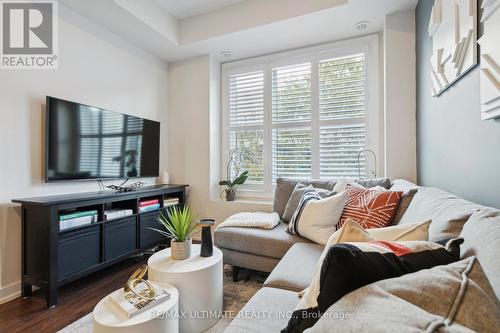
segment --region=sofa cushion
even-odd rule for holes
[[[226,333],[243,333],[254,332],[258,333],[265,332],[279,332],[287,323],[288,317],[282,314],[290,313],[294,308],[298,301],[297,293],[290,291],[281,289],[264,287],[258,291],[240,311],[230,324],[224,331]]]
[[[301,180],[286,178],[277,178],[276,182],[276,186],[273,204],[273,211],[277,212],[280,217],[282,217],[289,199],[295,187],[299,183],[306,185],[313,185],[314,188],[319,188],[323,189],[332,190],[336,182],[335,180]]]
[[[330,236],[336,231],[337,225],[343,213],[347,198],[347,192],[345,191],[323,199],[314,190],[308,191],[303,195],[295,212],[288,226],[287,231],[294,234],[304,237],[318,244],[325,244]]]
[[[336,227],[339,228],[349,219],[354,220],[365,228],[380,228],[388,226],[391,223],[400,201],[403,192],[396,192],[388,190],[384,190],[360,188],[348,185],[345,192],[347,192],[347,200],[340,219]]]
[[[291,219],[296,210],[303,195],[306,191],[311,185],[307,185],[299,183],[297,183],[285,207],[284,212],[282,216],[282,222],[288,223]],[[329,190],[318,188],[317,189],[313,187],[314,191],[315,191],[319,194],[321,198],[325,198],[335,194],[335,192]]]
[[[427,187],[419,187],[418,191],[415,195],[408,208],[400,221],[401,224],[410,223],[416,223],[430,219],[432,220],[429,230],[429,240],[434,241],[455,237],[459,235],[465,222],[475,210],[482,207],[479,205],[465,200],[439,189]]]
[[[224,264],[246,268],[259,271],[266,272],[270,273],[276,267],[280,260],[279,258],[275,258],[242,252],[225,248],[219,247],[219,248],[223,253],[223,260]]]
[[[304,289],[310,284],[316,264],[323,250],[323,246],[310,243],[295,243],[288,251],[271,273],[264,283],[264,286],[284,289],[298,292]]]
[[[281,259],[291,246],[298,242],[310,242],[306,239],[289,233],[285,230],[287,225],[281,222],[273,229],[233,227],[221,228],[215,231],[215,244],[220,247],[247,253]]]
[[[467,257],[473,255],[477,257],[496,294],[497,298],[500,299],[500,262],[499,258],[500,252],[500,210],[485,208],[474,212],[465,224],[460,237],[463,237],[465,241],[462,247],[462,257]]]
[[[310,285],[305,289],[299,305],[303,308],[317,306],[317,297],[319,293],[321,269],[323,264],[324,259],[332,246],[338,243],[345,242],[364,242],[374,240],[399,241],[428,240],[428,228],[431,222],[430,220],[417,224],[411,224],[392,226],[383,228],[363,229],[359,224],[349,219],[344,226],[333,234],[329,239],[316,263]]]
[[[316,188],[326,189],[332,191],[338,180],[301,180],[286,178],[277,178],[276,182],[276,186],[273,204],[273,211],[277,212],[280,217],[282,217],[287,203],[297,183],[308,185],[312,185]],[[357,180],[355,181],[364,187],[370,187],[381,186],[387,189],[389,188],[391,183],[388,178],[375,178],[377,179]]]
[[[444,246],[435,243],[423,241],[406,241],[401,242],[379,241],[339,243],[330,248],[324,260],[321,268],[319,293],[317,297],[317,307],[312,304],[305,304],[301,301],[297,310],[293,312],[292,316],[287,326],[282,332],[295,333],[302,332],[316,323],[319,317],[332,305],[346,295],[361,287],[380,280],[389,279],[440,265],[445,265],[457,261],[460,256],[459,244],[464,241],[460,239],[452,239]]]
[[[390,189],[392,191],[399,191],[404,192],[402,196],[395,214],[391,224],[396,225],[398,224],[405,213],[418,190],[418,186],[408,181],[401,179],[397,179],[392,182]]]
[[[361,288],[345,296],[330,307],[319,321],[311,328],[305,331],[309,333],[330,332],[332,327],[339,332],[463,332],[500,332],[500,310],[499,305],[489,285],[484,283],[484,273],[473,256],[464,260],[447,265],[441,266],[396,278],[379,281]]]

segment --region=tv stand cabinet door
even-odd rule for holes
[[[137,220],[135,216],[111,221],[104,222],[104,253],[105,261],[107,261],[129,254],[137,249]]]
[[[158,232],[149,228],[163,230],[163,226],[159,222],[157,219],[160,212],[152,212],[150,213],[146,213],[140,214],[139,219],[140,249],[147,249],[155,246],[161,244],[167,244],[167,238]]]

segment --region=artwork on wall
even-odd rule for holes
[[[429,35],[432,39],[431,73],[432,87],[432,95],[437,96],[450,86],[477,64],[477,0],[435,0],[430,19],[428,30]]]
[[[481,109],[481,119],[485,120],[500,116],[500,43],[499,39],[500,29],[500,0],[483,0],[482,7],[481,23],[483,24],[483,36],[479,39],[481,58],[480,87]]]

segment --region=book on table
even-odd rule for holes
[[[122,288],[109,295],[109,301],[118,312],[127,318],[131,318],[161,303],[170,299],[170,294],[159,286],[152,284],[156,291],[156,295],[153,300],[149,300],[142,298],[131,292],[125,292]],[[135,290],[142,295],[147,295],[147,290],[144,283],[142,283],[137,285]]]

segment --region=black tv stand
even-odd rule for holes
[[[185,189],[187,185],[156,185],[143,187],[131,192],[116,193],[111,191],[106,191],[28,198],[11,200],[21,204],[22,231],[22,297],[31,296],[33,284],[47,291],[47,307],[56,306],[58,296],[57,289],[61,286],[161,244],[170,244],[165,237],[149,228],[159,226],[156,219],[160,211],[165,210],[164,198],[178,198],[180,207],[185,204]],[[98,222],[62,230],[59,229],[59,215],[62,213],[83,211],[84,210],[97,210]],[[104,211],[111,208],[133,209],[132,215],[111,220],[104,220]],[[160,206],[159,210],[141,213],[139,209],[139,201],[158,199]]]

